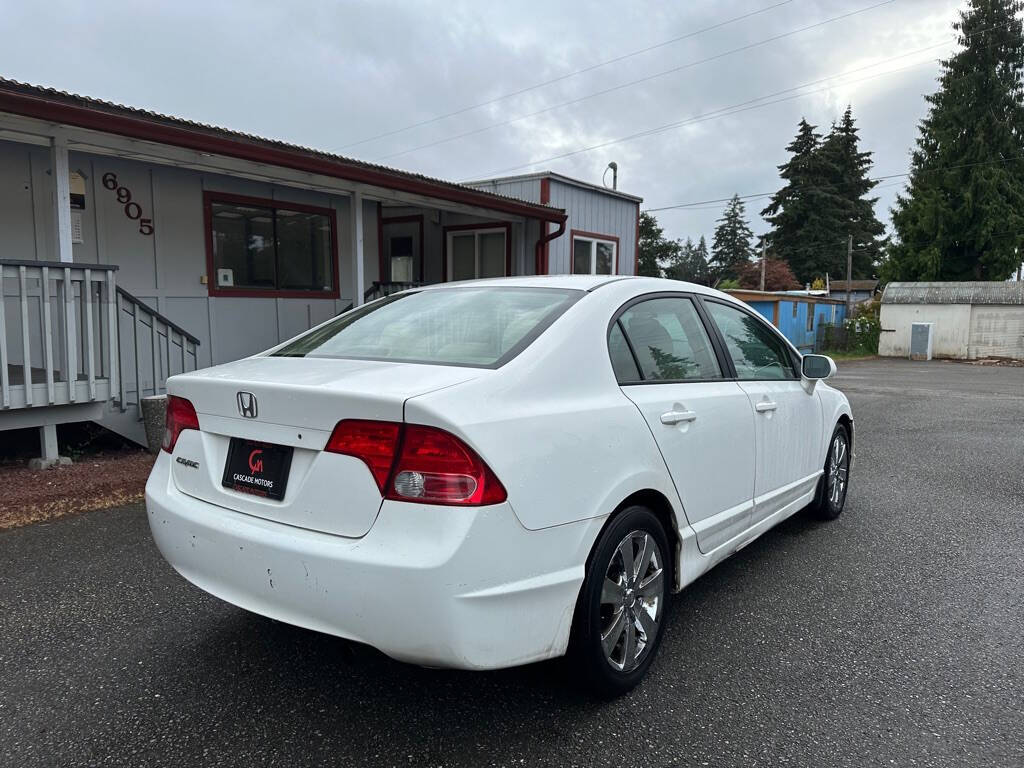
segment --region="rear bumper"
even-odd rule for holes
[[[162,555],[184,577],[202,589],[230,603],[280,621],[366,643],[399,660],[434,666],[491,670],[562,655],[566,650],[575,602],[583,578],[586,557],[603,521],[598,519],[536,531],[524,529],[507,503],[473,510],[386,501],[368,535],[355,539],[310,531],[246,515],[183,495],[170,480],[170,456],[160,453],[146,487],[146,504],[152,535]]]

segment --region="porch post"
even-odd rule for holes
[[[73,261],[71,222],[68,151],[66,139],[61,136],[56,136],[51,139],[50,152],[55,194],[54,196],[56,233],[55,243],[57,249],[56,260],[69,263]]]
[[[352,195],[352,227],[351,225],[353,268],[352,272],[353,286],[353,307],[359,307],[363,302],[364,268],[364,233],[363,210],[363,199],[361,191],[354,191]]]

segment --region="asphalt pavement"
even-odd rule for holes
[[[576,690],[562,664],[553,662],[493,673],[437,671],[400,664],[364,647],[253,616],[208,596],[178,577],[154,549],[141,504],[0,532],[0,766],[264,766],[340,765],[775,766],[1024,766],[1024,370],[938,362],[871,361],[843,364],[836,384],[851,397],[856,420],[856,462],[847,509],[837,522],[819,523],[799,514],[738,553],[676,597],[659,657],[642,687],[616,702],[593,701]]]

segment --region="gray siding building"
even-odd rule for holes
[[[643,198],[546,171],[526,175],[469,182],[471,186],[494,193],[554,206],[567,213],[567,236],[554,239],[545,248],[545,274],[591,273],[600,272],[635,276],[640,205]]]
[[[92,419],[141,442],[140,398],[163,393],[168,375],[241,358],[272,346],[361,303],[419,284],[497,276],[566,272],[574,267],[569,255],[575,249],[578,270],[633,274],[638,199],[551,174],[463,185],[106,102],[0,79],[0,430],[41,426],[45,456],[55,452],[55,424]]]

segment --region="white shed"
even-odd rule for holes
[[[887,285],[882,297],[880,316],[882,331],[878,353],[883,356],[906,357],[910,355],[911,326],[915,323],[932,323],[932,350],[935,357],[970,359],[993,357],[1024,359],[1024,282],[892,282]]]

